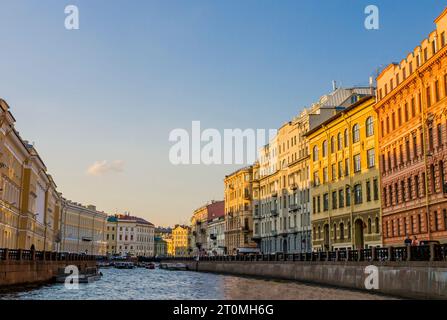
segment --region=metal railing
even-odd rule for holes
[[[80,254],[63,252],[36,251],[32,250],[16,249],[0,249],[0,261],[91,261],[103,259],[105,257],[93,255]]]
[[[447,244],[432,244],[428,246],[389,247],[361,249],[359,250],[347,250],[327,251],[300,253],[289,253],[261,254],[239,255],[199,256],[199,261],[307,261],[344,262],[387,261],[399,262],[408,261],[447,261]],[[162,260],[184,261],[196,260],[196,257],[170,257]]]

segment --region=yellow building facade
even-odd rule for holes
[[[193,255],[199,254],[201,252],[207,252],[207,224],[208,212],[207,205],[204,205],[194,211],[191,220],[191,236],[190,245]]]
[[[307,134],[311,155],[310,163],[311,183],[311,202],[312,212],[311,217],[313,246],[313,250],[357,249],[366,247],[381,246],[381,219],[380,180],[378,156],[378,125],[377,116],[374,110],[375,99],[371,96],[361,98],[358,102],[345,109],[313,129]]]
[[[171,251],[172,254],[173,252],[173,256],[189,256],[190,254],[190,244],[189,238],[190,230],[191,230],[188,226],[178,225],[177,225],[173,228],[172,233],[172,247],[170,251],[169,249],[169,245],[170,245],[168,242],[168,252]]]
[[[253,181],[253,166],[249,166],[241,169],[225,177],[224,181],[225,199],[225,221],[226,225],[225,234],[225,244],[227,253],[232,254],[236,253],[238,248],[252,248],[257,246],[253,239],[253,213],[252,209]]]
[[[0,199],[0,247],[15,249],[31,249],[51,251],[57,249],[60,242],[60,195],[56,190],[56,185],[47,171],[46,167],[33,145],[22,139],[14,127],[15,121],[6,102],[0,99],[0,162],[1,184],[2,191]]]
[[[95,255],[106,255],[107,251],[106,230],[107,218],[107,214],[103,212],[97,211],[95,206],[86,206],[69,200],[63,199],[62,203],[61,218],[62,222],[61,251],[73,253],[85,253]]]

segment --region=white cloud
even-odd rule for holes
[[[120,160],[115,160],[110,162],[106,160],[102,160],[104,161],[97,161],[88,167],[87,171],[87,175],[98,176],[104,175],[110,173],[123,172],[124,170],[124,161]]]

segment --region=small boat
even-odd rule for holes
[[[161,269],[172,270],[178,271],[183,270],[188,270],[188,267],[185,265],[187,264],[179,263],[164,263],[160,264],[160,266]]]
[[[147,269],[155,269],[155,264],[153,263],[148,263],[146,266]]]
[[[99,273],[97,267],[91,267],[93,268],[88,268],[82,273],[77,276],[77,282],[80,283],[90,283],[95,281],[100,280],[103,275],[100,271]],[[60,269],[59,274],[55,277],[55,281],[58,283],[65,283],[67,278],[67,277],[71,277],[72,280],[76,279],[76,276],[74,276],[70,273],[71,274],[64,273],[64,269]]]
[[[120,269],[133,269],[135,266],[133,262],[115,262],[115,265],[114,263],[115,268]]]

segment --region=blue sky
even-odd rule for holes
[[[0,0],[0,36],[2,43],[0,54],[0,96],[9,103],[22,136],[35,144],[64,196],[84,204],[92,203],[109,213],[128,211],[162,225],[187,222],[193,209],[210,199],[223,199],[223,177],[236,166],[172,166],[168,160],[169,132],[175,128],[190,128],[192,120],[200,120],[203,128],[276,128],[331,89],[331,81],[336,80],[344,86],[365,85],[378,68],[394,61],[399,61],[435,28],[433,21],[444,9],[445,1],[388,1],[336,0],[304,1],[228,0],[222,1],[166,0],[154,1],[82,0],[76,1],[44,0]],[[109,161],[122,160],[123,169],[94,176],[85,173],[90,165],[103,160]],[[69,31],[64,28],[64,7],[70,4],[78,5],[80,13],[80,30]],[[364,28],[364,8],[370,4],[378,5],[380,12],[380,30],[370,31]]]

